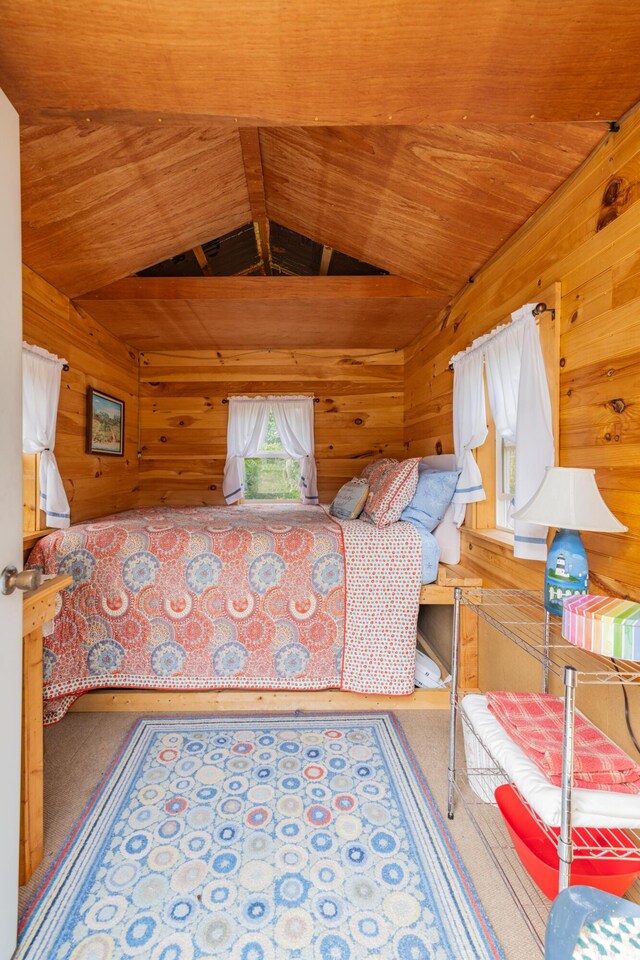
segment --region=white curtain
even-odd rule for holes
[[[515,319],[522,317],[523,330],[520,381],[518,396],[516,436],[516,473],[514,509],[518,510],[526,504],[538,489],[544,477],[547,466],[553,466],[555,462],[555,452],[551,400],[538,330],[532,312],[535,304],[528,304],[511,316]],[[521,558],[547,560],[547,528],[515,520],[514,556]]]
[[[512,314],[512,323],[502,328],[484,344],[484,351],[490,404],[498,435],[516,445],[516,468],[514,510],[524,505],[538,489],[544,476],[546,467],[554,465],[554,446],[551,405],[547,380],[537,326],[532,312],[536,304],[527,304]],[[547,528],[515,520],[514,541],[514,556],[527,559],[546,559],[547,551],[546,542]]]
[[[70,508],[54,453],[57,416],[62,367],[66,361],[38,347],[23,342],[23,452],[27,454],[40,454],[39,476],[40,496],[40,508],[45,511],[47,527],[66,528],[70,523]]]
[[[272,397],[269,401],[284,450],[289,457],[300,461],[300,488],[301,500],[307,504],[318,504],[317,472],[314,454],[314,406],[312,397]]]
[[[483,354],[481,349],[456,355],[452,361],[454,369],[453,414],[454,446],[458,467],[461,471],[452,502],[454,520],[459,527],[464,520],[466,504],[486,499],[481,474],[472,451],[483,444],[487,435],[487,425],[483,373]]]
[[[264,442],[268,426],[269,412],[269,405],[265,398],[230,397],[229,402],[229,411],[227,435],[227,456],[224,473],[223,492],[227,503],[232,504],[243,497],[245,485],[245,471],[244,458],[257,455]]]

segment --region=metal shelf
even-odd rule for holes
[[[456,780],[454,787],[455,797],[459,800],[507,888],[540,951],[544,950],[544,938],[550,904],[523,868],[499,811],[496,805],[480,801],[473,792],[465,775],[459,770],[460,775]]]
[[[463,604],[539,663],[542,669],[542,690],[547,692],[550,676],[556,676],[564,686],[563,770],[561,804],[562,818],[560,827],[549,827],[520,794],[522,801],[550,840],[558,849],[560,864],[560,890],[568,885],[571,862],[577,857],[596,857],[606,860],[631,858],[638,850],[623,845],[618,838],[621,829],[640,848],[640,829],[572,827],[572,811],[575,690],[577,684],[631,683],[640,679],[640,663],[607,659],[573,647],[562,639],[560,619],[547,615],[541,591],[532,591],[474,588],[456,588],[455,595],[452,653],[451,710],[449,752],[449,792],[448,815],[453,820],[455,799],[461,802],[504,881],[537,946],[543,951],[545,930],[550,903],[523,869],[496,804],[480,800],[469,784],[469,777],[490,779],[493,787],[497,781],[511,783],[511,778],[495,759],[490,749],[460,710],[457,690],[460,608]],[[456,734],[459,714],[464,726],[491,759],[494,767],[472,767],[456,761]],[[640,902],[640,880],[627,895]]]
[[[562,624],[560,619],[547,614],[541,591],[466,588],[461,593],[460,602],[472,610],[482,619],[520,648],[524,650],[552,674],[563,680],[565,666],[571,666],[576,670],[578,684],[634,683],[640,680],[640,662],[608,659],[570,645],[562,637]]]
[[[613,859],[627,859],[637,856],[637,849],[621,845],[618,840],[621,830],[640,848],[640,829],[596,827],[591,828],[575,826],[573,831],[579,831],[579,836],[574,833],[573,852],[574,858],[595,856],[604,860]],[[460,718],[467,732],[471,734],[484,751],[492,758],[493,768],[469,766],[465,759],[465,764],[457,764],[455,769],[456,777],[460,772],[467,778],[472,777],[485,777],[492,780],[497,778],[503,783],[512,783],[510,776],[493,756],[491,749],[475,729],[464,712],[460,710]],[[533,806],[518,792],[519,798],[541,829],[553,844],[557,844],[559,827],[548,826],[542,819]],[[485,805],[479,798],[478,803]]]

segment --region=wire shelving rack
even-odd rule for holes
[[[640,681],[640,662],[609,659],[577,649],[562,639],[561,619],[550,616],[545,610],[542,591],[477,588],[456,588],[453,620],[448,787],[448,817],[453,820],[456,799],[460,801],[483,842],[540,949],[544,948],[544,935],[550,903],[522,868],[498,809],[494,804],[481,800],[470,786],[469,778],[487,778],[487,787],[479,792],[490,794],[498,783],[511,783],[511,778],[492,755],[491,750],[459,708],[458,667],[460,608],[462,604],[540,664],[542,691],[548,693],[551,676],[557,678],[562,685],[564,705],[560,827],[549,827],[521,794],[520,799],[557,849],[559,858],[559,890],[568,886],[572,861],[576,858],[626,859],[637,856],[640,845],[640,830],[624,829],[625,842],[621,842],[620,828],[573,826],[573,775],[575,704],[576,686],[586,684],[630,684]],[[492,767],[471,767],[456,758],[456,733],[459,720],[492,762]],[[640,900],[640,881],[630,893],[633,900]]]

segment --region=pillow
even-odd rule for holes
[[[429,468],[440,471],[457,470],[459,469],[456,456],[453,454],[438,454],[434,455],[429,455],[422,458],[421,468]]]
[[[362,518],[378,527],[384,527],[399,520],[403,510],[411,501],[415,493],[418,480],[418,466],[421,458],[413,458],[400,462],[387,462],[386,466],[373,472],[369,481],[369,492]]]
[[[350,520],[356,519],[361,514],[368,496],[369,486],[366,480],[355,478],[344,484],[339,490],[330,507],[330,514],[341,519]]]
[[[437,526],[433,532],[433,536],[438,544],[440,552],[440,562],[447,564],[459,564],[461,548],[460,545],[460,531],[454,517],[453,508],[453,504],[450,504],[446,511],[442,521]]]
[[[381,470],[386,469],[387,466],[391,464],[398,464],[397,460],[393,458],[383,458],[381,459],[375,460],[368,464],[362,471],[360,475],[360,479],[370,482],[373,474]]]
[[[447,471],[442,471],[426,468],[421,464],[418,473],[417,487],[413,498],[408,506],[402,511],[401,519],[415,524],[431,533],[442,520],[454,494],[459,475],[459,470]]]

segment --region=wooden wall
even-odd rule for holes
[[[71,508],[72,523],[136,506],[138,482],[137,443],[137,355],[132,349],[116,339],[92,319],[77,312],[66,297],[25,266],[23,274],[24,313],[23,324],[23,339],[67,359],[71,370],[62,374],[55,452]],[[89,385],[125,400],[125,456],[121,457],[89,455],[85,453],[86,389]]]
[[[225,458],[228,406],[221,401],[231,394],[314,394],[321,401],[315,405],[315,442],[321,500],[329,501],[343,482],[358,474],[367,462],[382,455],[402,457],[403,403],[403,351],[368,357],[366,351],[307,350],[298,352],[217,352],[192,351],[167,354],[144,353],[141,357],[141,427],[140,496],[142,504],[222,504],[222,481]]]
[[[564,187],[469,285],[451,308],[444,311],[407,350],[406,381],[405,444],[408,455],[433,453],[439,443],[445,452],[452,450],[452,373],[447,369],[450,356],[509,316],[510,311],[533,299],[555,281],[561,284],[560,339],[560,466],[596,467],[596,478],[607,504],[629,529],[626,535],[585,534],[594,590],[640,599],[640,486],[637,469],[640,455],[640,112],[626,119],[572,181]],[[510,548],[469,530],[463,536],[463,561],[482,571],[486,584],[516,587],[541,586],[544,564],[514,560]],[[480,682],[483,689],[538,686],[540,675],[495,633],[482,629],[480,656]],[[578,700],[609,733],[630,749],[624,725],[621,690],[585,687]],[[640,691],[634,688],[632,709],[640,728]]]

